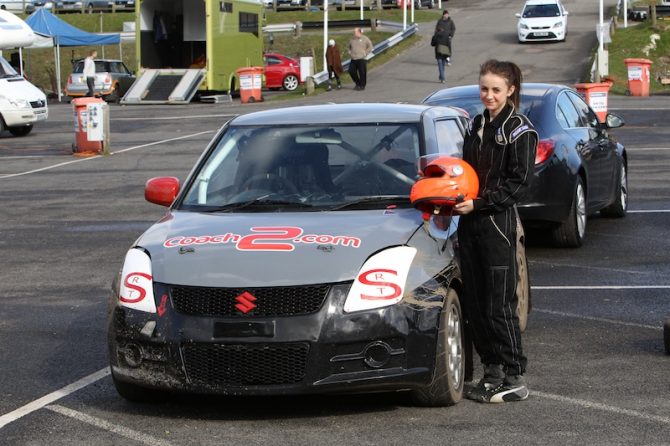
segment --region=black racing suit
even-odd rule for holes
[[[479,195],[473,202],[475,211],[461,217],[458,229],[464,290],[463,306],[475,347],[484,365],[501,364],[507,375],[520,375],[525,372],[527,360],[522,349],[518,317],[516,312],[517,300],[515,291],[517,280],[516,249],[516,210],[515,205],[528,189],[534,173],[534,162],[538,138],[537,133],[526,117],[516,113],[512,105],[508,105],[490,122],[488,110],[472,119],[464,141],[463,158],[476,170],[479,181]]]

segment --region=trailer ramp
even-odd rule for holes
[[[136,80],[128,90],[119,103],[128,105],[135,104],[182,104],[189,103],[197,91],[205,76],[206,70],[202,69],[146,69]]]

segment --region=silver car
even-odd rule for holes
[[[96,76],[95,83],[95,94],[102,97],[109,102],[115,102],[125,93],[136,77],[121,60],[107,59],[95,59]],[[86,78],[83,74],[84,59],[75,61],[73,71],[68,78],[65,94],[72,97],[79,97],[86,96],[88,89]]]

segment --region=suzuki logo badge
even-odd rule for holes
[[[235,306],[236,309],[245,314],[257,307],[253,302],[257,300],[253,295],[246,291],[238,296],[234,299],[238,302]]]

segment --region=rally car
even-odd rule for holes
[[[456,232],[459,217],[444,213],[424,215],[412,206],[408,196],[417,179],[417,161],[436,155],[460,157],[467,118],[463,111],[447,107],[399,104],[333,104],[297,107],[251,113],[231,119],[219,131],[183,184],[175,177],[152,178],[146,183],[145,199],[168,208],[166,215],[132,245],[114,282],[109,310],[108,343],[113,382],[121,396],[134,401],[154,400],[175,391],[232,395],[269,395],[392,390],[407,391],[418,405],[453,405],[461,399],[465,380],[470,379],[472,357],[466,339],[460,301],[461,289]],[[524,314],[528,309],[528,276],[519,291],[525,293]]]

